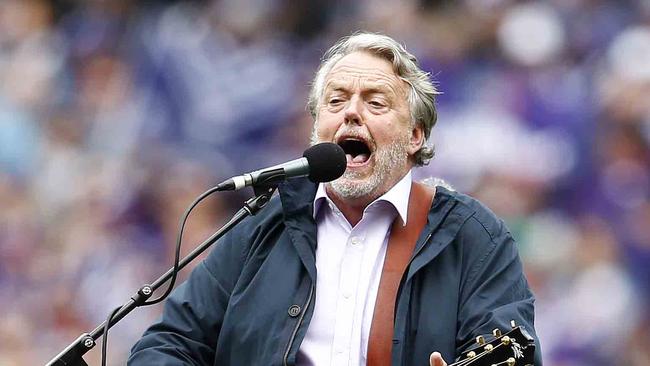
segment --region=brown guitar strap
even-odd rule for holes
[[[413,182],[410,195],[408,208],[407,225],[403,227],[403,222],[398,215],[392,225],[376,300],[368,343],[367,366],[389,366],[391,362],[392,341],[394,329],[394,316],[396,297],[400,281],[413,252],[417,240],[427,221],[427,217],[436,190],[421,183]]]

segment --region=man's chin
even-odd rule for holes
[[[364,186],[370,184],[374,179],[373,172],[368,169],[363,169],[358,167],[350,169],[349,166],[341,177],[331,182],[337,185],[351,185],[349,186],[359,185]]]
[[[372,177],[348,177],[344,176],[334,181],[329,183],[330,192],[334,194],[341,199],[350,200],[362,199],[371,196],[376,189],[379,183]]]

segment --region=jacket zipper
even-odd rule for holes
[[[423,242],[423,244],[412,256],[408,263],[406,268],[408,269],[412,262],[417,256],[424,248],[426,245],[426,244],[430,239],[432,235],[434,230],[430,230],[430,231],[427,236]]]
[[[304,310],[301,313],[298,321],[295,326],[288,344],[284,355],[283,364],[284,366],[288,366],[288,357],[296,336],[297,332],[303,321],[305,315],[311,303],[313,295],[314,289],[314,284],[312,283],[310,287],[310,291],[306,302],[304,306]]]

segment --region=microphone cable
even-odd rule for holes
[[[203,193],[191,203],[185,211],[179,223],[179,230],[176,241],[174,264],[172,272],[172,276],[164,293],[154,300],[146,301],[136,307],[148,306],[156,304],[164,300],[170,294],[174,287],[178,275],[183,232],[190,213],[200,202],[215,192],[220,191],[219,187],[216,186],[211,188]],[[108,316],[104,326],[104,331],[102,335],[101,366],[106,366],[106,361],[108,334],[110,323],[116,314],[121,310],[123,306],[118,306]]]
[[[346,158],[344,150],[336,144],[332,143],[320,143],[310,147],[304,152],[303,156],[307,161],[308,170],[304,171],[300,170],[304,165],[298,163],[298,174],[294,176],[308,175],[309,179],[314,182],[328,182],[341,176],[344,172],[346,168]],[[173,270],[169,284],[164,294],[153,300],[147,301],[136,305],[136,307],[147,306],[156,304],[164,300],[172,291],[176,281],[179,268],[182,237],[186,222],[191,211],[204,199],[215,192],[224,190],[224,184],[234,180],[231,179],[204,192],[190,204],[181,218],[179,232],[177,236]],[[102,344],[101,365],[106,366],[107,337],[111,322],[117,313],[122,309],[124,305],[114,309],[108,316],[104,326],[104,332],[102,336]],[[277,169],[282,168],[283,173],[286,174],[285,169],[297,168],[289,162],[288,164],[282,164],[274,168]],[[237,188],[234,182],[227,187]],[[251,181],[248,185],[254,185],[255,181]],[[292,176],[284,177],[285,179]]]

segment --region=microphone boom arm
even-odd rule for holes
[[[270,200],[278,184],[269,183],[261,187],[255,187],[255,196],[246,201],[243,207],[224,225],[179,262],[178,272],[197,257],[245,218],[257,214]],[[106,324],[105,320],[91,332],[82,334],[72,343],[46,364],[46,366],[87,366],[82,357],[96,345],[96,340],[103,335]],[[155,291],[173,276],[174,268],[172,267],[151,284],[144,285],[115,314],[108,325],[109,329],[136,308],[142,305],[152,296]]]

